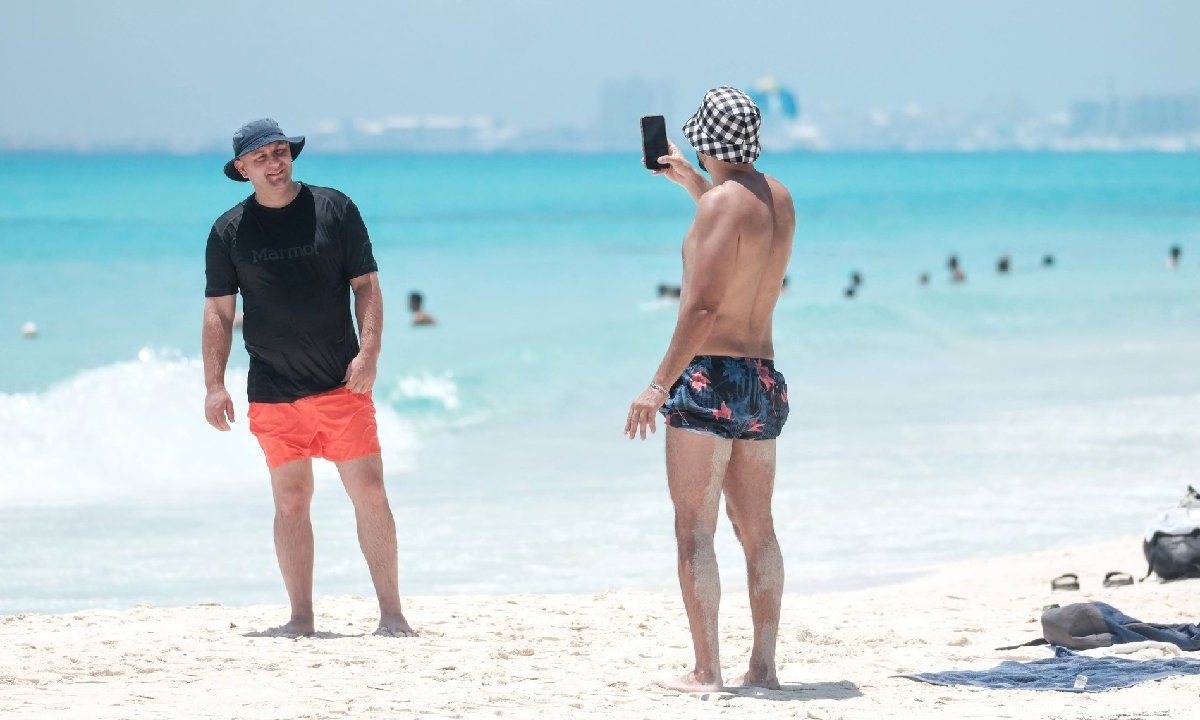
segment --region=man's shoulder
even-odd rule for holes
[[[697,214],[704,216],[739,214],[750,210],[755,199],[755,195],[738,182],[726,181],[712,187],[701,196],[697,204]]]
[[[344,193],[334,188],[322,186],[313,185],[306,183],[304,185],[312,194],[316,203],[331,206],[339,209],[343,209],[353,201]]]
[[[779,200],[784,200],[791,204],[792,196],[790,190],[780,181],[776,178],[772,176],[763,174],[773,195]]]
[[[751,215],[760,212],[764,200],[769,198],[777,210],[791,208],[793,203],[790,191],[776,178],[763,174],[762,178],[766,183],[769,190],[769,196],[761,196],[742,183],[730,180],[715,186],[701,196],[698,206],[699,212],[721,215]]]
[[[213,228],[218,234],[223,235],[231,231],[236,232],[239,225],[244,214],[249,197],[247,197],[220,215],[214,223]]]

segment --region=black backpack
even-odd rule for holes
[[[1186,494],[1178,506],[1163,512],[1147,529],[1143,543],[1143,551],[1149,565],[1146,577],[1156,573],[1162,580],[1172,580],[1187,577],[1200,577],[1200,493],[1189,485]]]

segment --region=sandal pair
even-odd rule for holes
[[[1077,573],[1065,573],[1051,580],[1051,591],[1078,591],[1080,588]],[[1130,574],[1119,571],[1113,571],[1106,574],[1102,582],[1103,587],[1112,587],[1125,586],[1134,584],[1134,579]]]

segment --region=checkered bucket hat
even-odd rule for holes
[[[710,157],[735,163],[750,163],[756,160],[760,153],[759,132],[761,124],[761,116],[758,106],[743,92],[730,86],[722,86],[707,92],[699,108],[683,127],[683,132],[696,151]]]

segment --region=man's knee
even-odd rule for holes
[[[351,482],[346,484],[348,493],[356,506],[365,507],[388,507],[388,502],[385,484],[381,476],[368,475],[356,478]]]
[[[746,550],[756,550],[765,543],[773,541],[775,537],[772,519],[769,510],[757,513],[744,512],[732,503],[727,502],[726,506],[728,515],[734,530],[735,535]]]
[[[694,557],[699,553],[714,552],[714,533],[706,528],[688,524],[676,523],[676,535],[679,554],[683,557]]]
[[[275,504],[277,514],[286,519],[293,519],[303,517],[308,514],[312,493],[307,487],[277,487],[274,494]]]

